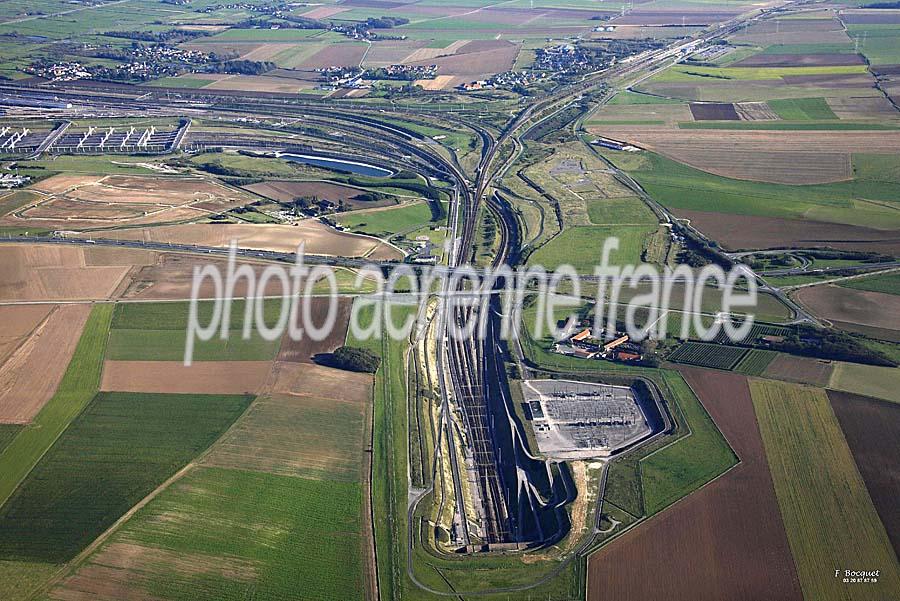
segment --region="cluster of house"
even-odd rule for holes
[[[631,341],[627,334],[616,333],[616,338],[605,342],[593,336],[591,328],[584,328],[564,341],[554,344],[553,351],[562,354],[587,359],[603,359],[626,362],[640,361],[642,357],[640,346]]]
[[[24,72],[40,77],[54,81],[71,81],[88,78],[92,76],[91,71],[80,63],[75,61],[68,61],[55,63],[48,65],[34,65],[23,68]]]
[[[525,86],[548,77],[547,73],[530,70],[516,71],[509,70],[495,75],[489,79],[464,83],[456,87],[462,91],[469,91],[499,88],[512,88],[518,86]]]
[[[84,65],[76,61],[68,61],[53,63],[38,62],[23,69],[26,73],[54,81],[72,81],[100,76],[117,79],[148,79],[167,76],[175,76],[181,73],[186,65],[200,65],[210,62],[210,56],[197,50],[184,50],[173,46],[156,44],[152,45],[136,45],[130,48],[130,62],[110,66],[102,65]]]
[[[6,189],[17,188],[26,185],[30,182],[31,178],[28,176],[10,173],[0,174],[0,189]]]

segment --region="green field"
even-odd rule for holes
[[[58,562],[70,559],[130,508],[219,437],[248,406],[252,398],[243,396],[167,395],[124,393],[100,393],[82,412],[35,467],[0,511],[0,557],[7,559]]]
[[[747,375],[756,376],[762,375],[770,363],[774,360],[778,353],[774,351],[759,349],[752,349],[732,368],[736,371]]]
[[[859,50],[868,60],[872,64],[876,65],[900,63],[900,24],[849,24],[847,28],[849,36],[855,41],[859,41]]]
[[[750,388],[787,536],[805,597],[811,599],[887,599],[900,588],[900,567],[824,391],[796,385],[759,380],[752,380]],[[832,572],[836,569],[878,569],[882,572],[877,584],[845,585]],[[874,566],[856,568],[849,566]]]
[[[201,467],[194,469],[138,512],[110,542],[136,543],[153,552],[171,553],[159,559],[148,558],[127,586],[138,596],[181,601],[271,600],[300,598],[333,601],[363,600],[361,524],[361,486],[357,483],[316,480],[240,470]],[[185,565],[216,565],[216,570],[191,569]]]
[[[897,200],[900,196],[900,184],[890,171],[880,169],[886,165],[900,163],[898,157],[885,157],[876,161],[869,154],[854,154],[853,161],[855,178],[847,182],[813,185],[788,185],[732,179],[718,176],[693,168],[656,154],[650,154],[629,173],[645,187],[652,197],[668,208],[718,212],[725,214],[752,215],[798,219],[811,219],[879,228],[900,227],[900,213],[896,210]],[[878,170],[871,168],[872,164],[878,164]],[[609,156],[616,163],[616,156]]]
[[[892,273],[843,281],[838,284],[843,287],[867,291],[878,292],[888,294],[900,294],[900,273],[894,272]]]
[[[0,454],[2,454],[3,450],[7,447],[21,430],[23,426],[16,424],[0,424]]]
[[[816,97],[814,98],[782,99],[768,101],[769,107],[776,112],[781,119],[788,120],[822,120],[837,119],[837,117],[833,112],[823,97]]]
[[[652,104],[682,104],[683,101],[664,97],[638,93],[626,90],[616,94],[607,104],[614,105]]]
[[[610,255],[610,265],[637,265],[641,263],[641,256],[646,238],[656,230],[656,226],[579,226],[566,229],[534,252],[529,258],[529,264],[540,265],[549,271],[556,269],[560,265],[568,264],[573,266],[578,273],[592,274],[595,267],[600,264],[604,241],[608,238],[619,237],[619,249]]]
[[[186,335],[185,331],[173,330],[146,330],[112,329],[110,332],[107,359],[121,361],[182,361],[185,355]],[[249,339],[243,339],[241,330],[231,329],[224,341],[217,335],[208,341],[196,341],[193,351],[193,361],[265,361],[274,359],[280,345],[280,340],[268,341],[264,339],[254,330]]]
[[[821,75],[867,73],[866,65],[832,66],[769,67],[710,67],[683,65],[676,65],[653,77],[649,82],[656,83],[678,83],[687,82],[701,84],[705,82],[714,83],[725,80],[752,81],[760,81],[778,79],[784,76],[809,75]]]
[[[17,487],[72,421],[93,398],[99,386],[103,359],[113,307],[109,305],[96,305],[92,310],[68,367],[54,395],[41,410],[30,425],[19,433],[0,455],[0,506],[4,506]]]
[[[420,227],[431,222],[432,212],[427,202],[416,202],[384,209],[373,209],[362,211],[357,211],[337,216],[336,221],[341,225],[353,231],[385,238]]]
[[[838,362],[835,367],[829,384],[829,388],[892,401],[900,403],[900,368],[895,368]]]
[[[745,356],[749,351],[745,348],[728,346],[720,344],[711,344],[696,342],[686,342],[666,358],[670,361],[692,365],[727,370],[733,369]]]
[[[598,225],[621,224],[643,224],[650,225],[658,223],[658,219],[645,203],[636,197],[626,197],[624,198],[610,198],[587,201],[587,210],[591,222]]]

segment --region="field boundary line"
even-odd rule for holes
[[[253,400],[237,418],[226,431],[195,458],[141,499],[72,559],[64,564],[57,572],[30,595],[28,599],[37,599],[39,595],[45,594],[65,577],[71,574],[120,528],[127,521],[164,491],[194,468],[203,467],[202,461],[215,449],[224,438],[232,432],[243,419],[257,404],[259,396],[255,396]]]

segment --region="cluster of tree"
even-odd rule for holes
[[[336,212],[342,212],[347,210],[346,203],[341,199],[336,203],[327,199],[320,199],[317,195],[297,197],[290,201],[279,201],[279,205],[291,211],[296,215],[303,214],[311,216],[316,216],[323,213]]]
[[[384,200],[390,197],[385,194],[374,192],[364,192],[353,196],[353,200],[361,202],[374,202]]]
[[[233,24],[233,27],[237,29],[268,28],[276,26],[282,29],[326,29],[330,26],[326,23],[315,19],[288,15],[282,15],[281,20],[275,21],[267,18],[255,17],[251,17]]]
[[[188,30],[173,29],[171,30],[155,32],[151,31],[109,31],[104,33],[105,36],[126,39],[148,42],[162,43],[166,42],[173,43],[178,43],[190,40],[196,38],[210,35],[210,32],[206,31]]]
[[[771,347],[775,350],[805,356],[882,366],[896,367],[897,363],[859,343],[856,339],[845,333],[835,330],[819,329],[809,325],[801,325],[791,331],[785,338],[783,342],[772,343]]]
[[[678,253],[678,261],[691,267],[702,267],[711,263],[717,263],[727,270],[734,266],[734,262],[719,251],[718,246],[714,241],[708,241],[699,237],[691,230],[676,222],[673,227],[675,233],[680,234],[684,239],[683,249]]]
[[[379,356],[366,349],[348,346],[341,346],[332,353],[316,355],[315,359],[317,363],[327,366],[350,371],[369,373],[375,373],[380,365],[381,360]]]
[[[210,68],[211,72],[221,73],[251,75],[259,75],[278,68],[274,62],[268,61],[236,60],[231,60],[213,64]]]
[[[398,17],[381,16],[377,18],[368,18],[365,23],[366,26],[372,29],[389,29],[398,26],[404,25],[409,23],[409,19]]]

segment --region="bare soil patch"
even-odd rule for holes
[[[302,16],[311,19],[325,19],[347,11],[352,9],[336,6],[321,6],[302,13]]]
[[[248,202],[248,196],[217,183],[199,178],[151,176],[122,176],[56,175],[35,185],[48,196],[36,204],[3,218],[1,222],[7,225],[43,227],[62,229],[104,226],[111,222],[134,224],[170,222],[201,217],[205,213],[189,208],[201,204],[216,204],[220,210]]]
[[[803,248],[824,247],[849,250],[874,251],[890,254],[900,254],[900,235],[894,231],[825,222],[740,215],[678,209],[674,211],[678,217],[690,219],[692,224],[707,235],[721,243],[727,250],[759,249],[791,247]]]
[[[281,252],[295,252],[300,242],[305,242],[305,251],[310,254],[317,254],[354,257],[364,256],[380,260],[400,259],[403,255],[400,251],[378,240],[364,236],[337,231],[316,220],[308,219],[295,225],[207,224],[193,224],[98,232],[101,237],[152,241],[165,243],[194,244],[200,246],[227,247],[231,240],[237,240],[238,247]]]
[[[900,453],[900,404],[844,392],[829,390],[827,394],[873,503],[896,553],[900,556],[900,505],[896,501],[900,494],[900,464],[896,461]]]
[[[900,23],[900,12],[882,10],[878,9],[873,11],[852,11],[842,13],[841,20],[847,24],[896,24]]]
[[[794,293],[795,298],[815,314],[829,320],[833,320],[846,324],[855,324],[888,330],[900,330],[900,296],[830,285],[822,285],[799,289]]]
[[[207,394],[254,394],[264,386],[272,365],[270,361],[243,361],[195,362],[187,368],[181,361],[105,361],[101,385],[102,391],[164,393]]]
[[[85,250],[79,247],[55,245],[51,246],[27,246],[10,244],[2,247],[4,260],[0,262],[0,300],[35,301],[60,300],[102,300],[114,297],[116,291],[131,269],[130,265],[89,265],[85,259]]]
[[[306,338],[294,341],[286,334],[282,342],[277,361],[312,363],[315,355],[322,353],[330,353],[343,344],[345,340],[353,303],[350,297],[338,297],[336,304],[336,317],[335,324],[330,333],[324,340],[316,341]],[[322,324],[326,318],[330,302],[330,298],[320,297],[313,297],[306,300],[309,304],[311,319],[314,324]]]
[[[691,103],[690,108],[693,118],[698,121],[709,120],[739,120],[740,118],[735,109],[733,103]]]
[[[830,361],[779,354],[769,365],[763,374],[765,378],[776,379],[791,382],[811,385],[819,387],[824,387],[828,385],[835,365]]]
[[[303,62],[301,66],[307,69],[334,67],[347,67],[358,66],[366,51],[366,45],[353,42],[331,44],[321,50]]]
[[[28,423],[54,394],[67,368],[91,309],[89,304],[79,305],[64,305],[54,308],[50,313],[6,359],[0,367],[0,423]]]
[[[754,601],[760,599],[802,600],[802,595],[775,494],[746,379],[741,375],[695,368],[683,368],[682,372],[742,462],[721,477],[636,528],[588,558],[588,600],[593,601],[656,599],[682,600],[719,599]]]

